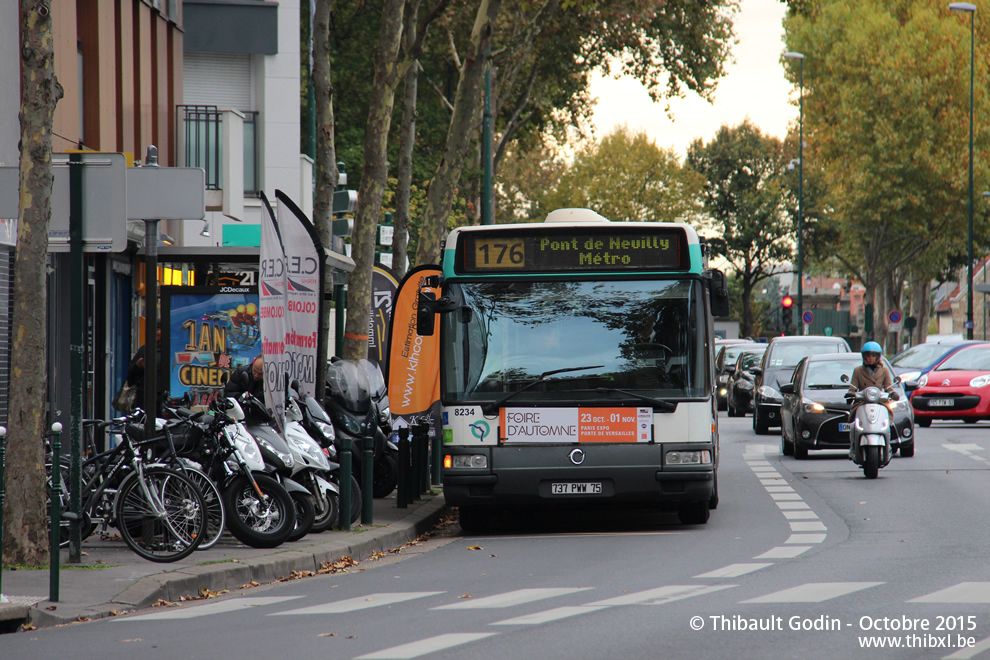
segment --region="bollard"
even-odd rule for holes
[[[54,602],[59,602],[60,552],[61,541],[60,537],[61,525],[61,497],[62,493],[60,473],[56,472],[60,469],[60,456],[61,452],[60,437],[63,428],[61,422],[55,422],[51,428],[53,433],[51,443],[53,467],[50,507],[51,511],[50,528],[50,578],[49,601]],[[55,474],[60,474],[57,479]]]
[[[409,440],[409,428],[402,428],[397,431],[398,462],[397,485],[397,508],[408,508],[409,497],[409,471],[410,463]]]
[[[372,435],[363,439],[362,476],[362,513],[361,520],[362,524],[373,524],[374,475],[374,447],[375,439]]]
[[[5,464],[6,442],[6,435],[7,431],[5,427],[0,426],[0,596],[2,596],[2,549],[4,534],[4,527],[3,523],[4,517],[5,493]]]
[[[439,434],[434,434],[431,445],[431,484],[438,485],[442,484],[441,467],[441,455],[442,453],[441,438]]]
[[[352,441],[348,438],[341,438],[338,456],[340,467],[340,511],[338,516],[340,529],[346,531],[351,530],[352,474]]]
[[[411,443],[411,456],[412,460],[411,469],[411,486],[410,493],[411,501],[415,501],[420,500],[422,471],[421,469],[422,453],[422,444],[421,439],[425,427],[421,424],[416,424],[413,428]]]
[[[421,456],[419,484],[420,486],[419,495],[421,496],[428,492],[430,488],[430,448],[431,440],[429,435],[430,425],[424,425],[424,429],[420,439],[421,449],[420,448]]]

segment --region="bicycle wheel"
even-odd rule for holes
[[[195,550],[203,540],[206,526],[206,506],[203,496],[195,484],[186,476],[167,468],[156,467],[143,470],[143,481],[137,473],[130,475],[121,486],[116,499],[116,527],[129,547],[137,554],[151,561],[160,562],[172,562],[185,558]],[[145,488],[161,507],[161,511],[147,498]]]
[[[183,472],[199,489],[205,502],[207,523],[203,538],[197,549],[202,550],[211,548],[218,542],[225,527],[225,512],[222,498],[218,489],[212,480],[200,470],[195,468],[185,467]]]

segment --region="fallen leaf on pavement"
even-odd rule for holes
[[[471,595],[469,594],[464,594],[458,597],[461,599],[471,598]]]
[[[470,546],[465,549],[472,550],[483,550],[484,548],[478,545],[474,545],[476,546]]]
[[[338,636],[338,634],[336,633],[331,632],[329,633],[322,633],[317,636],[324,637],[331,637]]]

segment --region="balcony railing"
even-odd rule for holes
[[[187,167],[201,167],[206,171],[206,190],[222,190],[222,172],[224,153],[230,150],[228,146],[223,144],[223,111],[212,105],[179,105],[177,109],[177,126],[180,136],[178,162]],[[243,116],[243,189],[246,196],[257,196],[260,188],[258,172],[257,121],[258,112],[240,112]]]

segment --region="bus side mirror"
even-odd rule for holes
[[[436,312],[434,307],[436,300],[435,294],[431,292],[420,291],[418,296],[416,318],[416,331],[419,336],[432,336],[435,332],[435,316]]]
[[[726,275],[722,272],[714,269],[709,271],[711,276],[709,292],[710,294],[710,306],[712,315],[718,317],[728,316],[730,313],[729,300]]]

